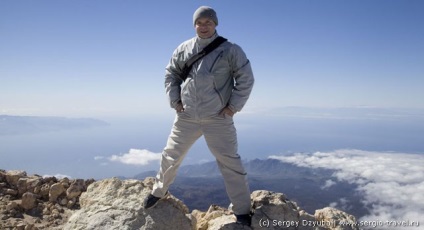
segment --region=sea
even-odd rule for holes
[[[378,152],[394,152],[424,154],[424,113],[420,110],[360,108],[324,109],[284,108],[268,113],[239,113],[234,119],[238,134],[239,153],[243,160],[265,159],[272,155],[287,155],[299,153],[313,153],[319,151],[331,151],[339,149],[354,149]],[[131,149],[146,150],[153,153],[160,154],[166,143],[174,118],[174,115],[158,116],[123,118],[99,118],[108,125],[69,128],[27,133],[23,132],[5,133],[0,134],[0,169],[9,170],[23,170],[30,174],[64,176],[75,178],[87,178],[102,179],[116,176],[130,178],[141,172],[158,169],[160,163],[156,160],[151,161],[147,164],[130,164],[111,160],[112,156],[121,156],[129,153]],[[203,138],[200,138],[190,150],[183,164],[197,164],[214,160]]]

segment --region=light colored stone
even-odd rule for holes
[[[155,207],[145,211],[142,204],[145,197],[150,193],[151,189],[143,184],[143,182],[135,180],[126,180],[122,181],[116,178],[112,178],[96,182],[90,185],[84,193],[80,197],[81,209],[73,214],[63,228],[65,229],[156,229],[161,230],[174,229],[178,226],[182,229],[192,229],[191,220],[188,215],[188,208],[183,204],[171,195],[160,201]]]
[[[18,195],[18,191],[13,189],[8,188],[4,190],[4,192],[5,194],[14,196]]]
[[[18,203],[14,201],[11,202],[6,205],[6,210],[9,211],[13,210],[18,208]]]
[[[68,199],[72,199],[79,196],[85,189],[85,185],[84,180],[80,179],[78,179],[73,182],[72,183],[66,191],[67,197]]]
[[[353,224],[356,223],[356,218],[353,216],[337,209],[329,207],[327,207],[322,209],[316,210],[314,215],[317,221],[321,222],[325,225],[331,226],[330,230],[331,229],[334,230],[344,230],[359,229]],[[340,224],[341,222],[345,224],[341,225]]]
[[[259,229],[263,227],[263,220],[268,220],[269,222],[266,229],[281,229],[282,226],[276,225],[272,223],[273,220],[282,221],[286,221],[285,229],[293,230],[297,228],[295,225],[289,223],[294,223],[299,222],[299,212],[300,210],[295,202],[288,200],[285,195],[281,193],[277,193],[263,190],[254,191],[251,195],[252,203],[254,210],[254,215],[252,218],[252,228],[257,228]]]
[[[216,229],[228,223],[234,222],[236,220],[232,218],[234,217],[230,211],[221,207],[215,205],[211,205],[208,210],[207,212],[202,212],[198,210],[194,210],[191,215],[196,218],[196,229],[199,230],[207,230],[212,228]]]
[[[10,170],[12,171],[7,171],[6,176],[6,181],[12,186],[16,188],[18,183],[19,179],[27,176],[27,173],[25,171],[17,170]]]
[[[34,194],[29,192],[27,192],[22,195],[21,207],[25,209],[25,210],[29,210],[35,208],[37,205],[37,195]]]
[[[65,189],[61,183],[55,183],[50,187],[49,194],[49,201],[54,202],[58,199],[57,198],[65,192]]]

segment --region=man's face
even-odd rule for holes
[[[196,21],[195,26],[196,32],[199,37],[204,39],[212,37],[215,33],[215,29],[216,27],[215,22],[208,18],[200,18]]]

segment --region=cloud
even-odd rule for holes
[[[299,166],[316,168],[320,167],[335,170],[334,176],[340,181],[345,181],[358,185],[357,190],[364,194],[363,204],[370,208],[370,214],[360,218],[360,220],[377,221],[375,220],[388,221],[396,220],[401,221],[418,221],[424,224],[424,155],[415,154],[384,152],[377,152],[345,149],[331,152],[316,152],[312,154],[296,154],[289,156],[269,156],[271,158],[294,164]],[[346,202],[339,200],[339,204],[346,205]],[[327,182],[323,187],[329,186],[333,183]]]
[[[321,189],[325,190],[326,189],[327,189],[336,184],[336,182],[332,180],[327,180],[323,186],[321,186]]]
[[[148,151],[150,150],[142,149],[143,150],[137,149],[130,149],[129,152],[121,155],[111,155],[113,156],[106,158],[110,161],[113,162],[119,162],[124,164],[135,165],[148,165],[150,162],[155,161],[159,161],[161,158],[161,153],[155,153]],[[99,156],[95,158],[99,159]]]
[[[102,156],[95,156],[94,159],[97,160],[102,160],[105,158]]]
[[[343,209],[343,210],[347,210],[352,209],[352,205],[350,205],[350,201],[347,199],[343,197],[339,199],[338,202],[333,202],[329,204],[330,207],[334,207],[335,208],[339,207]]]
[[[54,177],[58,179],[69,178],[67,179],[72,179],[72,177],[67,175],[61,174],[50,175],[46,174],[47,175],[43,175],[43,178]]]

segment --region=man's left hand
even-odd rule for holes
[[[233,117],[235,113],[236,112],[233,112],[228,106],[224,108],[220,113],[220,115],[224,116],[227,115],[231,117]]]

